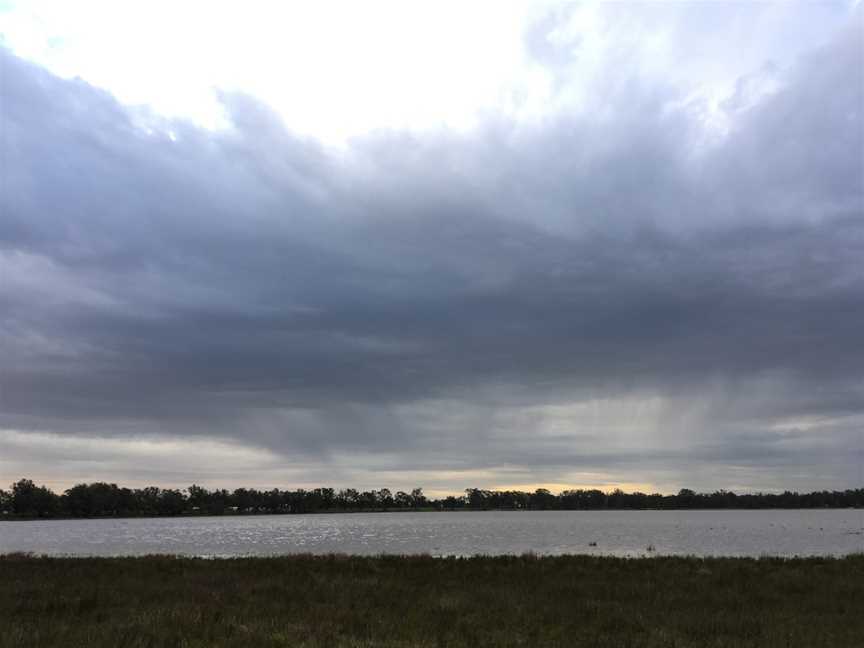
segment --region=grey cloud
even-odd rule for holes
[[[719,145],[696,148],[703,127],[674,88],[633,81],[615,86],[603,118],[562,116],[530,128],[493,119],[471,135],[371,133],[337,155],[288,131],[274,113],[248,96],[223,95],[233,128],[215,133],[124,107],[82,81],[65,81],[1,51],[3,162],[0,214],[0,427],[122,437],[143,434],[225,438],[321,459],[343,452],[396,452],[399,464],[424,469],[515,466],[541,474],[568,466],[615,468],[640,461],[645,471],[703,461],[709,464],[793,464],[803,452],[790,435],[772,436],[763,427],[780,418],[860,415],[864,409],[864,365],[858,351],[864,326],[864,222],[861,29],[857,22],[783,74],[778,91],[729,107],[733,130]],[[540,436],[507,422],[507,411],[546,404],[659,396],[680,407],[701,399],[710,402],[699,418],[651,433],[634,422],[625,435],[630,445],[611,446],[602,431]],[[839,451],[855,442],[852,430],[829,425],[813,447]],[[761,384],[757,403],[745,391]]]

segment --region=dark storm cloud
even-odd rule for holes
[[[841,420],[864,414],[864,225],[861,28],[857,23],[784,74],[777,91],[749,100],[744,79],[726,109],[732,130],[710,145],[697,109],[673,89],[630,79],[615,89],[603,116],[558,117],[532,127],[491,120],[471,135],[378,133],[357,139],[337,154],[291,134],[268,108],[245,96],[224,95],[233,128],[216,133],[126,108],[82,81],[64,81],[1,50],[3,167],[0,201],[0,427],[98,435],[164,434],[222,436],[283,451],[400,450],[405,467],[593,466],[685,464],[689,461],[788,463],[796,448],[792,431],[765,432],[766,421],[816,416],[840,420],[812,448],[843,448],[855,435]],[[682,402],[710,400],[683,450],[669,450],[667,432],[637,438],[628,448],[605,448],[602,435],[531,438],[530,429],[510,430],[495,409],[656,394]]]

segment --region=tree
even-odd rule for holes
[[[452,495],[450,495],[439,501],[439,505],[443,508],[447,510],[454,510],[457,508],[461,508],[465,504],[466,499],[462,497],[458,498]]]
[[[555,502],[557,498],[547,489],[543,488],[537,488],[530,498],[530,505],[532,509],[546,510],[547,509],[554,508]]]
[[[193,484],[187,489],[188,493],[188,502],[192,510],[203,511],[207,509],[207,505],[210,498],[210,494],[206,488]]]
[[[468,505],[472,508],[487,508],[490,492],[475,488],[469,488],[465,489],[466,497]]]
[[[333,507],[336,496],[334,489],[330,487],[324,487],[315,490],[319,495],[321,502],[321,507],[324,509],[329,509]]]
[[[160,512],[159,502],[161,494],[161,490],[157,487],[150,486],[142,489],[136,489],[134,492],[136,503],[136,507],[140,514],[145,515],[158,515]]]
[[[244,488],[239,488],[234,490],[232,497],[233,504],[239,513],[252,512],[256,504],[256,499],[252,490]]]
[[[423,493],[422,488],[414,488],[411,492],[410,496],[411,502],[411,506],[414,508],[419,508],[423,507],[427,505],[427,499]]]
[[[359,496],[359,505],[361,509],[368,510],[376,509],[378,506],[378,491],[371,490],[369,491],[363,491]]]
[[[357,490],[352,488],[348,488],[339,491],[336,497],[337,502],[341,508],[350,509],[357,507],[359,500],[359,494]]]
[[[0,488],[0,515],[4,514],[11,511],[12,501],[11,494],[4,490]]]
[[[174,489],[166,489],[161,491],[158,506],[158,511],[160,515],[178,515],[182,513],[186,510],[187,502],[185,497],[181,491]]]
[[[30,517],[45,517],[57,511],[58,497],[45,486],[36,486],[32,480],[22,479],[12,485],[11,502],[11,510],[15,515]]]
[[[67,490],[62,497],[63,508],[71,515],[80,517],[103,516],[112,516],[117,515],[120,509],[120,491],[116,484],[110,484],[99,482],[88,484],[79,484]]]
[[[677,496],[677,506],[688,507],[693,506],[696,494],[693,490],[685,488],[681,488]]]
[[[379,506],[385,509],[385,510],[393,506],[394,502],[392,494],[390,490],[385,488],[379,490],[377,494],[377,498]]]

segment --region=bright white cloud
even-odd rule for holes
[[[0,34],[14,52],[68,78],[77,76],[109,90],[127,104],[145,104],[166,115],[189,118],[211,127],[227,124],[215,90],[242,90],[278,109],[292,130],[333,142],[378,128],[471,128],[491,113],[533,121],[551,113],[600,110],[617,85],[628,83],[633,75],[686,87],[708,103],[706,117],[717,121],[718,104],[733,93],[740,73],[757,72],[767,63],[786,64],[798,53],[822,43],[852,11],[846,3],[793,7],[791,3],[726,7],[677,3],[635,8],[595,4],[452,2],[423,4],[386,1],[371,3],[324,2],[300,3],[153,2],[32,0],[12,3],[0,12]]]

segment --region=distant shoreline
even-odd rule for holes
[[[263,490],[244,488],[211,490],[194,484],[185,489],[164,489],[153,486],[133,489],[103,482],[79,484],[58,495],[49,488],[22,478],[7,491],[0,489],[0,519],[81,519],[240,515],[271,515],[325,513],[500,511],[544,510],[548,511],[589,510],[803,510],[864,508],[864,488],[833,491],[736,494],[725,489],[703,494],[684,488],[674,495],[636,492],[626,493],[619,489],[609,492],[593,489],[572,489],[554,493],[540,487],[533,492],[466,488],[463,496],[427,497],[421,488],[394,492],[387,488],[363,491],[326,487],[290,490]]]
[[[514,513],[541,513],[562,512],[579,513],[592,512],[605,513],[628,512],[650,512],[678,511],[699,512],[748,511],[760,512],[771,511],[805,511],[864,510],[862,506],[845,507],[841,506],[826,506],[824,507],[792,507],[788,508],[780,507],[747,508],[743,507],[731,508],[688,508],[684,507],[670,508],[560,509],[473,509],[469,508],[449,509],[437,509],[433,508],[417,509],[322,510],[303,512],[236,512],[217,514],[186,512],[174,515],[114,515],[92,516],[64,516],[42,517],[0,515],[0,522],[12,522],[94,520],[175,519],[202,518],[239,518],[285,516],[290,517],[301,516],[367,514],[402,514],[419,513],[428,514],[497,513],[503,512]]]

